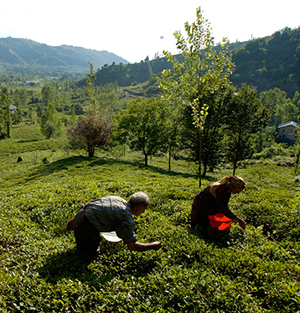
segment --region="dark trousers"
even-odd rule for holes
[[[80,210],[75,217],[74,224],[74,233],[76,242],[77,250],[82,254],[88,256],[92,256],[97,255],[97,251],[101,241],[101,237],[98,231],[88,220],[85,216],[83,210]]]
[[[193,229],[198,225],[203,228],[210,229],[211,229],[210,222],[208,216],[203,214],[199,214],[199,212],[192,211],[191,218],[191,228]]]

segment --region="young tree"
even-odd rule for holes
[[[99,101],[100,106],[99,108],[101,112],[105,112],[108,116],[112,116],[113,112],[119,107],[119,100],[118,96],[116,92],[103,92],[99,94],[98,93],[97,97]]]
[[[90,69],[90,73],[87,74],[86,82],[87,88],[87,94],[88,98],[91,102],[91,111],[96,112],[98,111],[98,102],[95,95],[95,86],[94,88],[95,83],[96,75],[93,71],[93,66],[89,61]]]
[[[0,106],[0,139],[1,139],[5,138],[6,134],[5,123],[5,110],[1,110],[3,109]]]
[[[75,111],[75,106],[72,102],[70,109],[71,113],[71,124],[75,124],[76,120]]]
[[[294,94],[293,98],[293,102],[298,108],[300,111],[300,94],[297,90]]]
[[[299,108],[289,99],[288,98],[287,102],[282,105],[279,110],[279,113],[281,117],[281,123],[285,123],[291,121],[296,121],[298,120],[299,112]]]
[[[87,91],[87,95],[91,105],[86,116],[81,118],[77,121],[76,125],[70,127],[67,131],[67,136],[69,140],[71,147],[83,149],[88,152],[88,157],[94,157],[96,147],[102,147],[108,144],[111,127],[110,124],[110,120],[104,114],[99,112],[98,103],[97,98],[96,100],[94,81],[95,83],[96,75],[93,71],[93,65],[89,62],[90,68],[90,73],[87,74],[86,82],[87,86],[86,91]],[[75,107],[72,107],[73,117],[75,120]]]
[[[259,131],[266,126],[269,119],[268,110],[260,104],[260,102],[257,96],[257,91],[244,83],[237,94],[233,94],[232,101],[229,103],[228,108],[226,127],[227,128],[226,135],[227,135],[226,150],[227,159],[233,166],[233,176],[235,173],[238,161],[243,160],[251,156],[253,150],[251,145],[250,136]]]
[[[42,87],[41,94],[41,101],[44,106],[49,106],[49,104],[54,102],[55,95],[55,91],[54,91],[53,87],[46,85]]]
[[[22,123],[22,112],[20,108],[17,108],[15,112],[12,115],[12,124],[15,125],[20,123],[21,121]]]
[[[179,90],[180,97],[178,102],[190,109],[193,118],[192,123],[197,130],[199,143],[196,145],[198,149],[197,153],[199,166],[199,184],[201,187],[202,140],[202,133],[205,128],[205,123],[207,112],[209,116],[209,108],[218,105],[224,95],[224,90],[230,83],[228,77],[232,72],[233,64],[228,53],[228,46],[224,37],[221,51],[218,54],[214,48],[214,40],[209,21],[203,17],[200,7],[196,11],[197,19],[193,24],[185,23],[186,38],[179,32],[174,33],[177,40],[177,48],[180,50],[182,61],[172,56],[170,52],[163,51],[169,62],[173,62],[173,72],[170,70],[163,70],[160,86],[164,91],[164,98],[172,97],[171,94],[175,90]],[[211,137],[210,140],[215,139]]]
[[[42,113],[40,125],[41,125],[41,131],[45,138],[49,139],[53,137],[57,137],[61,135],[62,125],[62,123],[57,116],[57,112],[54,106],[50,102],[48,108],[48,109]]]
[[[17,107],[21,105],[23,107],[27,105],[28,98],[28,94],[27,90],[19,88],[18,88],[14,91],[13,95],[14,105],[18,106]]]
[[[34,123],[33,118],[33,110],[31,106],[29,108],[29,116],[30,124],[33,124]]]
[[[146,167],[148,164],[148,156],[156,154],[163,146],[166,139],[165,126],[165,108],[162,106],[160,101],[156,98],[148,99],[137,98],[128,104],[128,109],[124,110],[120,110],[117,114],[113,116],[114,123],[113,130],[114,137],[120,144],[128,143],[129,147],[134,150],[143,152]]]
[[[287,93],[283,91],[278,88],[273,88],[275,89],[271,89],[268,91],[264,91],[260,93],[260,98],[261,104],[269,110],[270,118],[268,122],[269,127],[270,126],[274,126],[276,127],[283,122],[282,119],[282,108],[284,104],[288,102]]]
[[[2,90],[1,95],[1,100],[0,102],[2,107],[4,108],[3,114],[4,130],[5,128],[6,137],[10,137],[11,133],[11,122],[12,124],[11,118],[10,103],[9,96],[9,92],[7,88],[5,86]]]
[[[69,141],[72,148],[82,149],[88,152],[88,157],[94,157],[96,147],[102,147],[108,144],[110,131],[111,128],[109,120],[99,113],[95,113],[89,112],[86,117],[80,118],[75,126],[71,126],[67,131],[67,136]]]
[[[180,139],[179,140],[182,129],[182,117],[184,113],[183,110],[184,106],[182,104],[181,94],[176,81],[174,80],[171,71],[166,71],[168,72],[164,72],[164,78],[160,82],[163,87],[163,93],[161,98],[162,100],[162,104],[166,110],[166,119],[165,128],[166,140],[164,146],[164,150],[168,152],[168,169],[171,170],[171,160],[175,152],[178,148]]]

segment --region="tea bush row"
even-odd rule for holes
[[[85,157],[76,156],[65,159],[60,159],[49,164],[27,165],[20,164],[21,177],[8,172],[1,191],[0,204],[1,233],[0,250],[0,309],[4,312],[203,312],[283,312],[297,312],[300,306],[299,227],[299,185],[293,179],[292,169],[254,165],[239,170],[238,174],[247,180],[248,186],[244,192],[231,198],[230,204],[238,215],[246,219],[247,227],[244,232],[234,223],[229,233],[220,233],[213,231],[205,232],[201,229],[191,230],[189,224],[190,207],[194,196],[198,191],[198,181],[190,167],[184,168],[181,163],[174,164],[175,171],[167,171],[153,165],[146,168],[139,163],[128,159],[100,158],[89,159]],[[116,244],[102,241],[100,258],[93,261],[83,259],[76,253],[74,235],[64,231],[65,224],[77,211],[81,204],[107,194],[114,194],[128,199],[132,193],[141,189],[149,194],[151,202],[149,209],[140,217],[135,219],[135,229],[138,240],[144,242],[161,241],[165,244],[161,250],[141,253],[131,252],[121,243]],[[227,170],[221,170],[202,180],[203,186],[228,174]]]

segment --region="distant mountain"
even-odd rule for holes
[[[255,39],[245,42],[239,42],[230,44],[229,49],[235,66],[235,70],[231,76],[230,79],[234,85],[240,87],[243,82],[256,87],[259,93],[262,91],[272,89],[276,87],[287,93],[288,97],[293,97],[295,91],[300,91],[300,27],[294,30],[286,28],[271,35],[263,38]],[[103,67],[97,72],[96,84],[99,85],[112,82],[116,82],[121,86],[128,86],[134,83],[142,83],[150,79],[152,75],[159,75],[165,69],[172,69],[172,64],[167,62],[166,58],[160,58],[151,61],[145,60],[144,62],[132,64],[115,64]],[[85,78],[77,83],[77,87],[85,85]],[[216,51],[220,50],[220,46],[216,46]],[[180,60],[180,55],[174,56]]]
[[[100,51],[65,45],[59,46],[51,46],[33,41],[28,39],[24,39],[8,37],[9,38],[0,38],[0,66],[3,68],[13,70],[14,68],[19,70],[20,68],[25,69],[29,66],[31,70],[36,67],[37,69],[46,68],[56,69],[60,68],[66,71],[76,72],[85,71],[90,68],[88,62],[92,63],[95,69],[100,68],[106,64],[119,63],[127,64],[128,61],[112,53],[105,51]]]
[[[172,68],[172,64],[167,62],[166,58],[160,58],[153,60],[148,60],[138,63],[130,64],[124,59],[106,51],[99,51],[64,45],[55,47],[42,44],[26,39],[0,38],[0,68],[12,72],[23,72],[38,75],[42,73],[49,76],[60,76],[78,73],[87,73],[89,66],[88,62],[92,63],[97,74],[96,83],[98,85],[117,82],[119,86],[129,86],[136,83],[150,82],[149,86],[154,84],[151,92],[158,92],[157,86],[155,86],[153,76],[158,75],[165,69]],[[235,70],[230,79],[234,85],[240,87],[244,82],[257,88],[258,92],[271,89],[276,87],[287,93],[288,97],[293,97],[295,91],[300,91],[300,28],[294,29],[285,28],[269,36],[244,42],[231,43],[229,47],[232,59],[235,64]],[[85,78],[77,82],[77,86],[83,86],[86,82]],[[180,55],[174,56],[180,60]],[[218,44],[216,51],[221,48]]]

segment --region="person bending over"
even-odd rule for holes
[[[118,237],[122,239],[127,246],[129,250],[136,251],[157,250],[162,247],[162,242],[142,243],[138,242],[134,232],[134,221],[132,215],[138,216],[145,212],[150,203],[149,198],[144,192],[137,192],[132,195],[128,201],[125,200],[117,196],[106,196],[92,201],[82,206],[80,210],[75,217],[68,221],[66,228],[67,231],[74,230],[77,250],[81,253],[88,256],[98,256],[101,239],[99,232],[108,232],[115,231]]]
[[[232,194],[236,194],[241,192],[245,188],[246,184],[242,177],[234,176],[227,176],[218,181],[211,184],[206,187],[195,196],[193,202],[191,212],[191,227],[194,228],[198,225],[202,227],[211,228],[212,226],[212,220],[216,220],[218,218],[229,221],[229,228],[231,223],[230,221],[234,220],[238,222],[239,226],[245,230],[246,225],[245,221],[234,214],[229,208],[228,203]],[[226,227],[222,228],[226,230]]]

